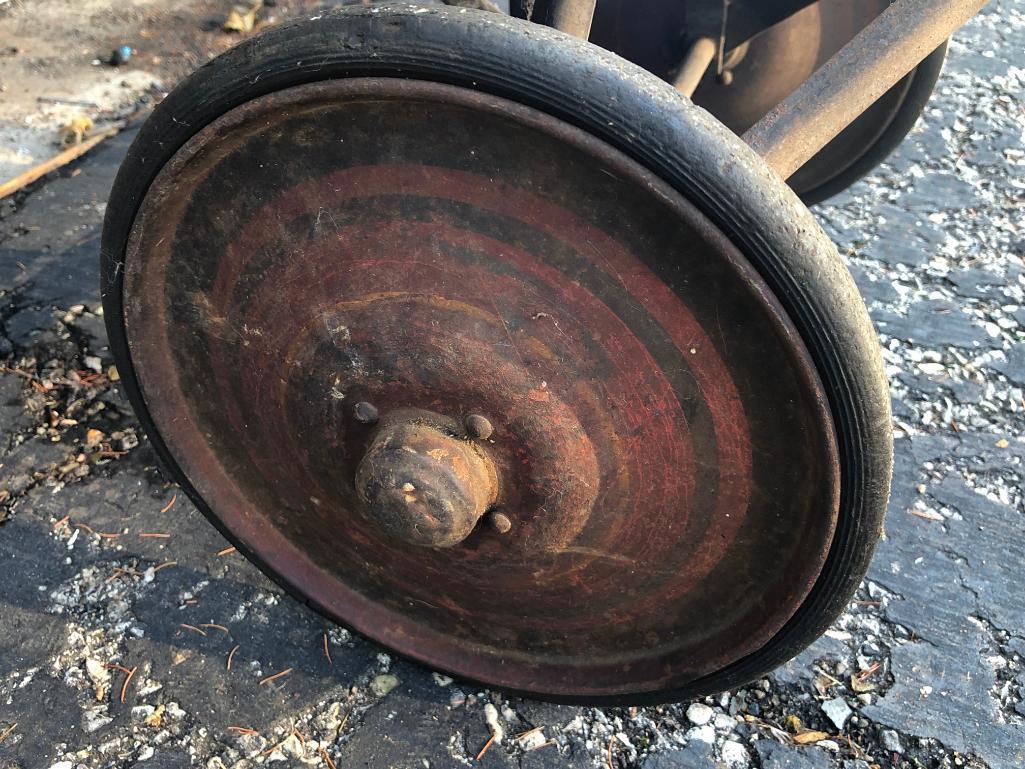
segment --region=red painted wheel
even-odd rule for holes
[[[853,458],[874,480],[870,499],[847,454],[852,433],[873,453],[888,441],[852,426],[851,411],[886,408],[877,355],[849,344],[868,322],[823,235],[810,229],[767,274],[729,226],[765,227],[759,209],[715,210],[639,155],[599,135],[583,103],[563,114],[531,94],[560,70],[568,88],[584,79],[568,62],[585,53],[610,76],[589,93],[629,115],[640,100],[675,119],[656,82],[638,71],[619,76],[597,51],[556,34],[477,13],[401,11],[347,12],[277,30],[250,44],[221,57],[172,93],[143,129],[114,187],[104,239],[105,309],[122,376],[158,451],[200,507],[264,569],[317,609],[406,655],[469,679],[546,697],[595,701],[655,700],[712,689],[763,671],[814,638],[856,586],[879,525],[886,490],[868,452]],[[779,295],[780,271],[812,288],[824,276],[835,284],[810,333],[792,295]],[[751,161],[726,131],[692,111],[685,119],[697,141]],[[482,53],[524,65],[515,93]],[[809,218],[790,197],[773,213],[783,225],[807,227]],[[855,397],[838,410],[833,355]],[[814,258],[824,275],[810,279],[794,269]],[[726,181],[721,168],[697,158],[695,169]],[[318,63],[309,69],[285,68],[279,56]]]

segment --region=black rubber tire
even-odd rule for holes
[[[804,604],[782,630],[759,651],[680,690],[611,698],[549,698],[554,700],[608,704],[635,704],[673,701],[734,687],[767,673],[814,641],[846,606],[866,570],[880,532],[889,490],[892,447],[888,389],[873,327],[850,274],[806,207],[764,163],[731,132],[654,76],[595,46],[520,20],[474,11],[399,5],[384,10],[348,9],[281,25],[240,44],[188,77],[161,103],[141,129],[116,178],[107,209],[101,254],[103,304],[110,342],[125,389],[156,450],[197,506],[232,540],[177,466],[152,422],[132,366],[123,320],[122,277],[126,246],[138,206],[158,171],[191,136],[227,111],[255,97],[295,85],[334,78],[371,76],[427,79],[477,89],[529,105],[579,127],[619,149],[676,188],[729,236],[771,287],[802,336],[828,393],[841,457],[841,503],[839,523],[825,567]],[[257,563],[275,580],[274,564]]]

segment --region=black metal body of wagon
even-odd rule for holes
[[[815,639],[845,606],[867,567],[888,500],[891,454],[889,395],[872,325],[848,272],[802,200],[817,201],[849,185],[883,158],[912,127],[938,75],[946,39],[982,2],[799,0],[541,0],[513,4],[512,16],[475,8],[383,3],[329,12],[268,30],[214,60],[180,84],[145,123],[118,176],[107,211],[102,258],[105,317],[121,377],[158,454],[195,502],[244,553],[309,605],[408,656],[467,679],[555,700],[630,703],[682,698],[738,685],[774,668]]]

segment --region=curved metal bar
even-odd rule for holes
[[[715,41],[707,37],[703,37],[696,40],[691,47],[674,81],[674,85],[679,92],[688,98],[692,96],[709,66],[715,58],[719,47]]]
[[[930,54],[986,4],[986,0],[897,0],[828,61],[796,90],[743,135],[743,139],[784,179],[788,178],[888,90]]]
[[[552,16],[552,26],[561,31],[586,40],[589,36],[597,0],[556,0],[553,7]]]

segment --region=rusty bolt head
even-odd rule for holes
[[[509,532],[513,525],[511,520],[506,514],[496,511],[491,511],[488,515],[488,523],[495,531],[501,534],[505,534]]]
[[[494,429],[492,423],[484,416],[477,414],[472,414],[467,416],[464,422],[467,433],[470,437],[483,440],[488,439],[493,433]]]
[[[377,408],[371,403],[364,401],[360,401],[354,405],[354,416],[357,421],[366,424],[373,424],[377,422],[379,418],[379,413]]]

